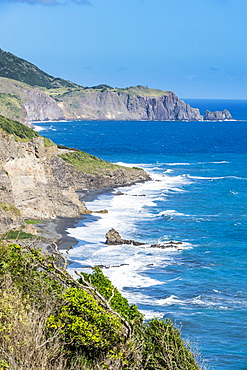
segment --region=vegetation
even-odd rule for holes
[[[42,223],[45,221],[41,220],[24,220],[24,223],[27,224],[33,224],[31,225]]]
[[[42,137],[41,135],[40,135],[32,129],[28,127],[17,121],[14,121],[7,118],[1,115],[0,116],[0,130],[1,130],[10,135],[14,135],[16,141],[27,142],[31,141],[33,138]],[[55,145],[51,140],[45,137],[43,137],[44,145],[46,146],[50,146]]]
[[[9,112],[11,112],[12,118],[20,120],[22,119],[22,114],[23,116],[22,109],[22,104],[21,100],[18,96],[10,94],[0,93],[0,112],[4,115],[5,115]]]
[[[60,154],[60,157],[68,163],[74,166],[76,170],[88,173],[94,174],[108,170],[114,170],[120,167],[109,162],[103,160],[97,157],[82,151],[75,149],[73,151],[68,153]]]
[[[59,78],[55,78],[44,72],[32,64],[8,52],[6,52],[0,49],[0,77],[4,77],[12,79],[34,86],[49,88],[66,87],[73,87],[77,85]]]
[[[8,231],[5,235],[4,238],[9,240],[13,239],[14,240],[34,239],[35,238],[36,240],[37,236],[33,235],[34,234],[24,232],[20,230],[10,230],[12,231]]]
[[[79,280],[73,279],[66,270],[61,267],[61,258],[66,263],[66,259],[57,252],[52,256],[45,256],[36,249],[29,247],[23,249],[15,244],[6,245],[2,243],[0,249],[0,368],[6,370],[35,370],[39,369],[48,370],[94,370],[98,369],[127,370],[155,370],[159,369],[170,370],[200,370],[193,356],[182,340],[178,331],[169,320],[165,321],[154,319],[146,324],[136,306],[130,306],[127,301],[104,275],[99,268],[95,268],[92,274],[79,274]]]
[[[0,207],[6,212],[8,211],[12,213],[12,214],[16,216],[20,216],[21,212],[20,211],[17,207],[12,204],[10,204],[0,203]]]
[[[14,135],[15,139],[18,141],[29,141],[36,137],[37,137],[41,136],[36,132],[30,128],[24,125],[17,121],[15,121],[8,119],[1,115],[0,116],[0,129],[8,134],[10,134]]]

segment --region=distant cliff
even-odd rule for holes
[[[0,118],[0,234],[8,229],[17,227],[23,224],[23,219],[50,219],[58,217],[79,217],[80,213],[87,212],[83,203],[79,199],[77,191],[86,191],[122,185],[128,185],[149,179],[147,173],[141,169],[127,168],[109,163],[81,151],[66,149],[60,149],[48,139],[41,137],[35,132],[20,123],[8,120],[1,116]]]
[[[124,89],[115,89],[108,86],[99,87],[84,89],[73,91],[60,95],[57,94],[54,98],[63,110],[64,114],[67,119],[123,120],[170,120],[174,121],[187,120],[201,120],[202,118],[198,109],[192,107],[181,100],[172,92],[168,92],[154,89],[150,89],[143,86],[132,87]]]
[[[212,111],[213,119],[207,113],[206,118],[202,116],[197,108],[193,108],[188,104],[178,98],[173,92],[153,89],[144,86],[140,86],[118,89],[120,88],[113,88],[107,85],[102,85],[91,87],[83,87],[68,81],[50,76],[32,64],[26,61],[0,49],[0,114],[1,114],[11,119],[18,120],[25,124],[30,126],[32,121],[83,120],[125,120],[190,121],[196,121],[205,119],[210,120],[217,120],[217,116]]]

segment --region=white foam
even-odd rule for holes
[[[177,163],[165,163],[165,165],[172,166],[182,166],[180,165],[185,166],[189,166],[192,164],[190,163],[181,163],[177,162],[179,163],[175,162]]]
[[[189,216],[182,213],[180,213],[174,210],[165,210],[167,211],[162,211],[158,213],[158,216],[170,216],[168,217],[177,216]]]
[[[188,178],[191,179],[207,180],[215,180],[224,179],[227,177],[208,177],[198,176],[194,176],[188,175]]]
[[[34,125],[34,131],[38,132],[46,130],[48,128],[45,127]]]
[[[162,319],[164,317],[164,313],[155,311],[153,310],[139,310],[145,317],[146,320],[149,320],[153,318]]]
[[[156,200],[166,201],[167,194],[171,191],[181,191],[184,186],[191,183],[186,175],[173,176],[168,174],[150,173],[152,180],[134,185],[130,187],[125,187],[117,188],[117,191],[121,191],[124,195],[104,194],[100,195],[94,200],[86,203],[87,208],[93,211],[107,209],[109,213],[88,215],[84,222],[84,226],[68,229],[69,234],[81,242],[79,246],[73,248],[69,254],[69,259],[86,266],[102,265],[111,268],[103,268],[104,273],[108,276],[117,288],[133,303],[144,302],[150,302],[149,297],[133,295],[124,288],[132,288],[149,287],[165,283],[152,278],[145,273],[154,266],[165,266],[171,263],[173,259],[174,253],[181,253],[175,248],[150,248],[150,245],[135,246],[131,245],[109,246],[105,245],[105,235],[109,229],[113,228],[117,230],[123,239],[129,239],[144,242],[148,240],[139,240],[133,235],[138,234],[138,222],[153,220],[157,215],[162,216],[187,216],[174,210],[168,210],[154,213],[157,206]],[[190,248],[191,245],[184,243],[179,245],[179,249]],[[73,274],[73,263],[69,267],[70,274]],[[161,241],[152,240],[152,244],[160,243]],[[135,164],[128,164],[129,167],[140,166]],[[83,268],[78,268],[76,264],[77,271],[83,271]],[[163,242],[167,244],[166,235]]]

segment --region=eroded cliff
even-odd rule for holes
[[[32,138],[21,138],[16,134],[12,134],[3,130],[4,125],[1,126],[1,119],[6,123],[6,119],[0,117],[0,229],[1,233],[10,228],[18,227],[23,223],[23,219],[53,219],[57,217],[78,217],[82,213],[87,212],[83,202],[79,200],[77,191],[87,191],[107,187],[132,184],[138,181],[144,181],[148,179],[148,175],[143,170],[126,168],[114,165],[87,154],[91,159],[92,173],[88,164],[85,170],[83,165],[84,152],[65,149],[60,149],[53,143],[35,133]],[[80,156],[81,167],[78,171],[70,159],[73,153]],[[16,132],[20,132],[25,126],[15,121]],[[60,156],[67,155],[67,161]],[[32,130],[28,129],[28,136]]]

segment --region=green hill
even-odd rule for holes
[[[0,77],[4,77],[16,80],[30,85],[36,87],[54,88],[63,87],[75,87],[76,85],[68,81],[64,80],[60,78],[55,78],[44,72],[38,68],[34,65],[8,52],[6,52],[0,49]]]

